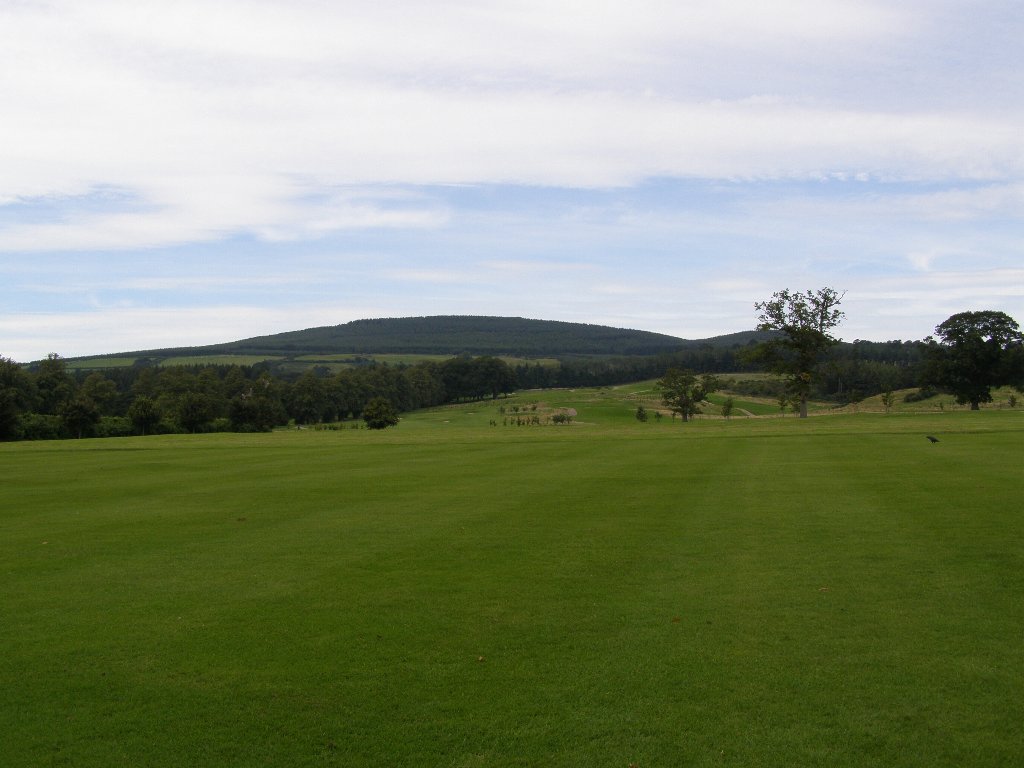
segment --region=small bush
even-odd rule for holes
[[[906,403],[918,402],[929,399],[939,394],[939,391],[930,385],[921,386],[916,392],[908,392],[903,398]]]
[[[128,417],[117,417],[107,416],[102,417],[94,429],[94,435],[101,438],[114,437],[126,437],[135,434],[132,422]]]
[[[60,439],[67,437],[62,420],[59,416],[31,413],[20,415],[20,428],[21,438],[27,440],[43,440]]]
[[[378,430],[397,425],[399,420],[395,407],[384,397],[375,397],[370,400],[363,409],[363,419],[368,429]]]

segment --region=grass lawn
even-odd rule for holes
[[[491,428],[496,403],[411,414],[394,430],[149,437],[0,445],[0,723],[0,764],[7,766],[719,766],[1010,766],[1024,757],[1024,526],[1020,461],[1024,444],[1024,415],[1007,411],[716,420],[638,424],[612,391],[529,395],[579,409],[577,425]]]

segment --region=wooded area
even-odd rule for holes
[[[261,431],[292,422],[301,425],[337,422],[360,418],[371,399],[384,398],[398,413],[465,400],[492,398],[520,389],[606,386],[659,378],[672,369],[698,374],[726,374],[772,370],[759,351],[766,335],[750,333],[690,343],[657,354],[635,355],[552,354],[572,337],[558,333],[608,333],[602,326],[555,323],[548,341],[555,346],[526,341],[519,345],[559,362],[523,362],[514,366],[496,356],[460,354],[446,360],[390,365],[360,357],[358,364],[336,371],[315,363],[296,373],[292,357],[249,365],[161,366],[142,356],[129,366],[90,371],[72,368],[56,353],[27,367],[0,356],[0,439],[7,440],[209,431]],[[975,405],[986,397],[985,382],[1019,384],[1024,363],[1016,322],[1000,313],[967,313],[952,317],[963,321],[943,340],[835,343],[824,350],[801,395],[842,405],[892,390],[938,386]],[[731,391],[752,396],[781,397],[793,388],[784,379],[734,380]],[[993,339],[975,318],[1000,320],[1000,333]],[[972,367],[969,394],[960,391],[968,362]],[[426,354],[453,348],[450,338],[439,346],[423,348]],[[494,323],[488,332],[507,331],[508,324]],[[640,332],[621,331],[620,342]],[[404,342],[393,339],[386,347],[394,350]],[[438,333],[446,326],[433,324],[429,333]],[[498,345],[499,335],[492,335],[489,343]],[[505,338],[504,348],[517,347]]]
[[[371,398],[384,397],[400,412],[469,399],[493,398],[518,389],[612,385],[656,378],[672,367],[704,372],[729,373],[759,370],[757,365],[744,360],[744,347],[718,348],[706,345],[669,354],[646,356],[564,358],[558,365],[524,363],[514,367],[499,358],[459,356],[443,361],[397,366],[371,362],[334,372],[324,367],[311,367],[301,374],[289,374],[273,362],[249,366],[229,365],[159,366],[145,364],[99,371],[73,370],[56,354],[28,368],[0,358],[0,439],[32,439],[225,430],[257,431],[288,423],[311,424],[358,418]],[[916,343],[860,343],[839,346],[823,368],[822,387],[816,395],[843,403],[888,389],[915,386],[920,372],[921,345]],[[771,381],[737,384],[753,394],[775,396]]]

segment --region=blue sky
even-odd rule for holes
[[[756,303],[780,288],[845,290],[843,339],[921,339],[953,312],[996,308],[1024,321],[1024,8],[1018,1],[679,0],[637,3],[551,0],[347,3],[322,0],[198,2],[8,0],[0,9],[0,353],[21,360],[212,343],[369,317],[480,313],[595,323],[701,338],[753,328]]]

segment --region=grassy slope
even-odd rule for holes
[[[509,765],[608,766],[703,765],[1008,765],[1022,754],[1024,523],[1020,514],[1018,457],[1024,444],[1024,422],[1018,413],[970,413],[638,424],[609,391],[542,394],[581,413],[574,427],[488,427],[495,405],[443,409],[407,417],[396,430],[157,438],[0,445],[0,476],[5,502],[0,513],[0,637],[4,765]]]

